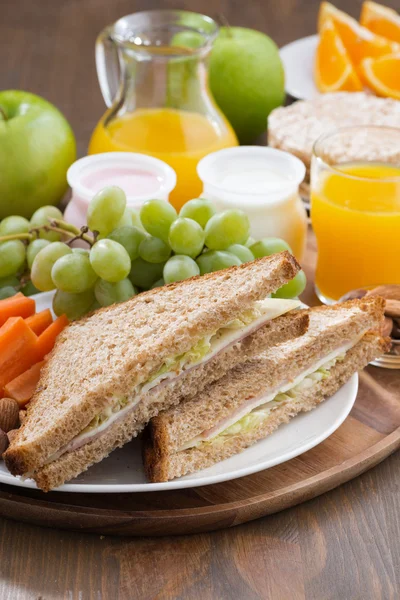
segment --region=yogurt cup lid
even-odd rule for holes
[[[75,161],[67,171],[67,181],[71,188],[78,193],[83,200],[89,202],[95,193],[91,188],[83,184],[81,180],[100,168],[109,169],[115,168],[136,169],[142,171],[147,171],[152,174],[156,175],[159,184],[159,188],[152,196],[168,196],[175,186],[177,177],[175,171],[167,164],[161,160],[154,157],[143,154],[130,152],[108,152],[105,153],[90,155]],[[132,205],[142,203],[148,199],[149,195],[131,195],[127,194],[127,202]]]

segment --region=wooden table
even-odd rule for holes
[[[43,529],[0,519],[0,598],[5,600],[102,599],[114,598],[131,599],[247,599],[266,598],[276,600],[329,599],[354,600],[399,598],[400,585],[399,496],[400,462],[397,453],[377,467],[342,487],[290,510],[229,530],[193,536],[132,540]],[[141,0],[2,0],[0,23],[0,80],[2,89],[19,88],[41,94],[60,108],[71,122],[78,140],[79,155],[85,154],[90,132],[105,109],[97,83],[93,53],[96,34],[105,26],[124,14],[149,8],[179,7],[206,13],[214,17],[222,13],[231,24],[257,28],[271,35],[279,45],[314,32],[318,0],[250,0],[246,2],[199,0]],[[360,2],[337,1],[336,5],[358,15]],[[312,273],[314,253],[311,248],[306,261],[307,272]],[[304,298],[315,303],[311,286]],[[398,8],[398,0],[386,0],[386,4]]]

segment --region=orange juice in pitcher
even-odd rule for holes
[[[100,84],[106,104],[110,107],[93,132],[89,147],[89,153],[116,151],[131,151],[152,155],[168,163],[177,172],[177,186],[169,198],[178,210],[186,201],[199,195],[202,187],[196,171],[197,164],[202,157],[219,149],[237,145],[237,139],[230,125],[216,106],[208,90],[205,61],[218,30],[216,23],[208,17],[189,12],[164,10],[160,11],[147,11],[122,18],[100,34],[96,47],[96,62]],[[109,59],[108,52],[114,52],[115,65]]]

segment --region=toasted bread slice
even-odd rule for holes
[[[347,351],[345,359],[334,366],[329,377],[303,395],[274,409],[269,418],[255,429],[219,444],[201,442],[203,434],[239,413],[249,399],[262,397],[290,382],[333,351],[359,339],[370,328],[376,328],[383,315],[383,302],[380,298],[377,303],[354,301],[332,307],[322,307],[310,310],[310,328],[302,338],[282,344],[241,365],[191,399],[174,408],[160,414],[151,421],[147,430],[144,457],[146,470],[150,481],[165,481],[206,467],[238,452],[265,436],[281,424],[302,410],[309,410],[337,389],[353,373],[385,350],[386,342],[376,334],[365,334],[353,349]],[[187,447],[191,440],[200,440],[199,444]]]
[[[116,397],[131,397],[137,385],[145,381],[162,366],[167,358],[186,352],[207,334],[220,328],[250,309],[256,300],[261,300],[293,278],[301,267],[287,251],[232,268],[159,288],[141,294],[124,303],[105,308],[67,327],[60,336],[42,374],[37,390],[29,406],[26,419],[5,454],[6,467],[15,475],[38,470],[53,455],[77,435]]]
[[[35,472],[33,476],[38,486],[44,491],[48,491],[71,479],[87,469],[93,464],[101,461],[114,449],[122,446],[138,434],[149,420],[160,412],[178,404],[182,397],[191,398],[210,383],[221,377],[238,364],[251,358],[263,350],[283,341],[303,335],[307,330],[309,318],[305,310],[291,312],[273,320],[240,342],[222,352],[198,368],[189,371],[181,378],[164,387],[151,391],[143,397],[141,402],[122,420],[116,422],[99,437],[75,450],[64,454]]]

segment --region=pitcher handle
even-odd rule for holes
[[[108,108],[112,106],[120,88],[121,71],[120,66],[118,50],[115,43],[110,34],[110,30],[106,28],[97,36],[95,47],[95,51],[96,69],[100,87],[105,103]]]

